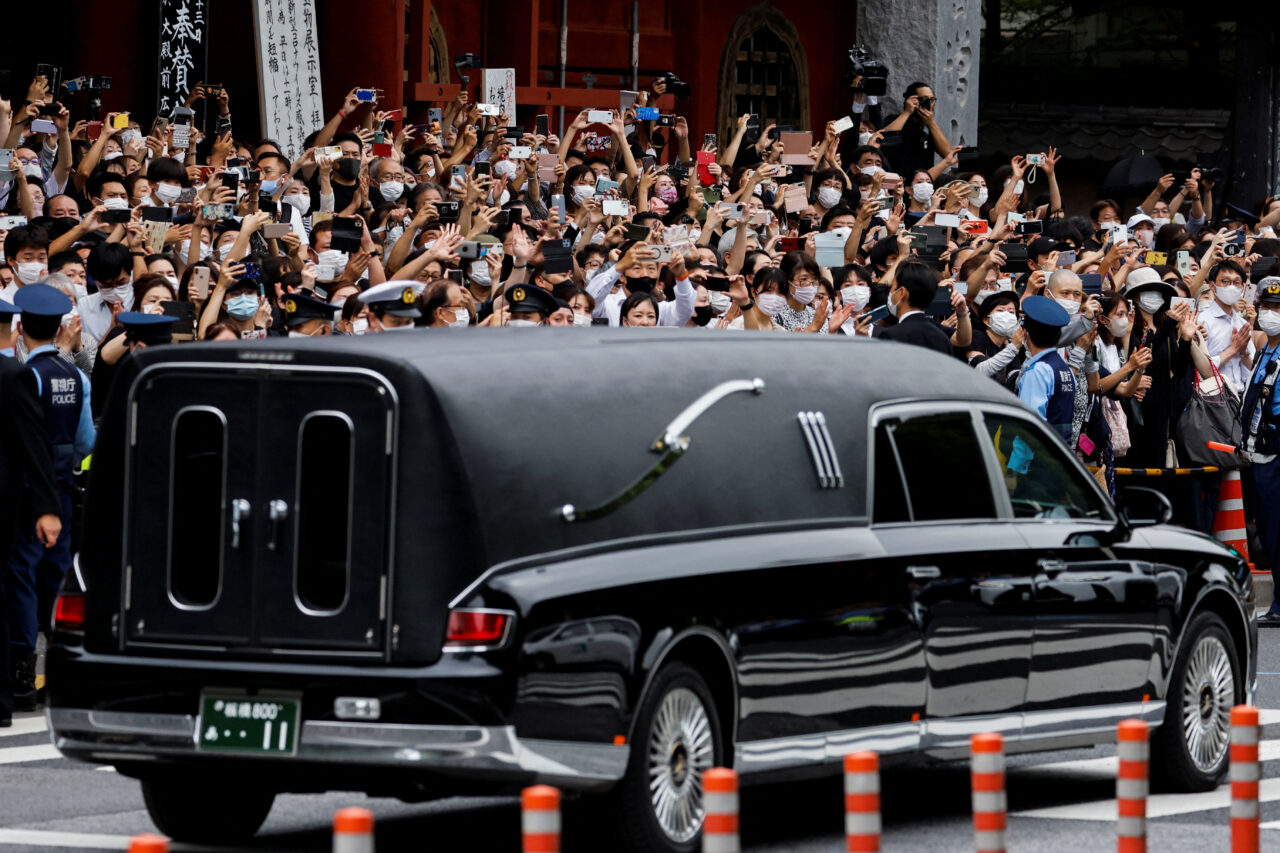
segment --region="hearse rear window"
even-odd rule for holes
[[[341,413],[319,412],[308,415],[300,429],[298,460],[299,478],[297,501],[296,595],[305,610],[316,613],[334,613],[342,609],[348,597],[352,499],[353,431],[351,421]]]
[[[223,511],[226,501],[225,461],[226,457],[226,423],[221,413],[213,409],[200,407],[181,410],[174,422],[172,434],[171,495],[169,537],[169,595],[181,608],[204,609],[215,604],[221,585]]]
[[[996,513],[982,454],[969,412],[953,412],[887,419],[876,428],[875,494],[874,523],[962,519],[995,518]]]

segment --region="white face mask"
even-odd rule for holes
[[[573,194],[575,201],[579,204],[583,204],[594,196],[595,191],[593,185],[578,185],[573,187]]]
[[[164,278],[176,291],[179,286],[179,280],[177,276],[166,275]]]
[[[15,269],[15,274],[18,279],[23,285],[32,284],[37,282],[44,278],[47,273],[47,265],[43,262],[20,262],[14,265]]]
[[[39,164],[25,164],[22,170],[26,176],[38,179],[43,179],[43,174]]]
[[[873,134],[870,132],[861,132],[859,135],[859,146],[864,146],[869,144],[871,140]]]
[[[866,285],[852,285],[841,288],[841,297],[845,306],[852,306],[855,311],[860,311],[868,304],[870,296],[870,287]]]
[[[974,298],[974,306],[980,306],[993,291],[984,290],[977,293]]]
[[[167,205],[177,202],[182,192],[183,187],[165,183],[158,183],[154,189],[155,196],[162,202]]]
[[[1280,311],[1272,310],[1259,310],[1257,320],[1258,326],[1269,338],[1280,335]]]
[[[895,318],[898,317],[900,308],[901,301],[895,302],[894,297],[894,293],[901,291],[905,294],[905,291],[899,288],[898,289],[889,293],[886,304],[890,312]],[[905,295],[899,299],[901,300],[905,300]]]
[[[492,164],[491,171],[500,178],[510,178],[514,176],[518,170],[516,163],[511,160],[498,160]]]
[[[1055,298],[1055,301],[1066,310],[1068,316],[1073,316],[1079,312],[1081,306],[1078,300],[1063,298]]]
[[[588,327],[592,325],[592,318],[588,315],[575,312],[573,316],[573,326],[578,327]]]
[[[832,187],[821,187],[818,192],[817,197],[818,203],[823,207],[829,209],[833,208],[840,202],[842,194],[840,190]]]
[[[878,166],[868,166],[866,167],[862,167],[858,170],[863,174],[873,177],[877,174],[881,173],[885,170]]]
[[[335,275],[341,272],[345,267],[348,261],[348,257],[347,253],[339,250],[326,250],[318,253],[318,266],[331,266],[335,271]]]
[[[132,293],[132,276],[129,282],[114,288],[101,288],[99,291],[102,295],[103,300],[113,304],[124,303]]]
[[[311,333],[305,333],[294,331],[289,331],[286,335],[290,338],[307,338],[319,336],[319,332]]]
[[[88,295],[87,288],[86,286],[72,282],[71,286],[73,293],[73,298],[78,301]]]
[[[311,200],[309,194],[293,194],[284,196],[283,200],[295,208],[300,215],[306,215],[309,211]]]
[[[759,296],[756,300],[757,305],[763,313],[770,317],[776,316],[786,305],[786,299],[782,295],[774,293],[767,293]]]
[[[1164,306],[1164,295],[1155,291],[1147,291],[1140,294],[1138,300],[1140,307],[1149,313],[1154,314],[1158,313]]]
[[[490,287],[492,283],[489,266],[487,260],[476,260],[471,263],[469,269],[469,276],[473,283],[481,287]]]
[[[511,327],[535,327],[539,325],[537,322],[523,319],[509,319],[507,325]]]
[[[818,289],[818,285],[810,285],[808,286],[794,287],[792,295],[794,299],[804,305],[810,304],[816,296]]]
[[[127,199],[115,197],[103,200],[102,205],[109,210],[128,210],[130,206]]]
[[[470,316],[469,311],[465,308],[454,309],[454,320],[450,321],[447,325],[452,328],[464,328],[470,325]]]
[[[362,335],[367,332],[369,323],[367,318],[360,318],[352,320],[351,325],[353,334],[358,335]]]
[[[1164,226],[1170,223],[1171,220],[1167,218],[1153,218],[1153,223],[1154,227],[1157,231]]]
[[[689,233],[689,241],[696,243],[700,238],[702,233],[700,229],[692,229]]]
[[[1154,244],[1154,230],[1144,228],[1134,232],[1134,236],[1139,244],[1146,249],[1151,249]]]
[[[225,262],[230,252],[234,245],[234,241],[219,246],[217,250],[218,257],[220,261]]]
[[[915,201],[922,203],[928,202],[932,198],[934,191],[933,183],[923,182],[912,185],[912,196]]]
[[[1002,278],[997,280],[997,291],[1013,291],[1013,280],[1010,278]]]
[[[1230,285],[1224,286],[1215,286],[1215,294],[1217,299],[1230,306],[1234,306],[1239,301],[1243,295],[1244,291],[1242,286]]]
[[[379,184],[379,190],[384,200],[389,201],[394,201],[400,197],[404,191],[404,183],[399,181],[388,181]]]
[[[184,260],[189,256],[190,246],[190,239],[183,239],[180,244],[180,257]],[[201,242],[199,252],[199,259],[203,260],[209,257],[212,252],[211,247],[207,244]]]
[[[988,317],[988,326],[994,333],[1001,337],[1007,338],[1011,336],[1016,329],[1019,322],[1015,313],[1006,311],[995,311]]]
[[[384,326],[382,330],[384,332],[410,332],[415,330],[415,326],[412,322],[407,324],[398,326]]]
[[[1109,328],[1112,334],[1117,337],[1123,337],[1129,329],[1130,325],[1129,317],[1112,318],[1109,324]]]
[[[721,315],[728,311],[732,304],[732,299],[727,292],[711,291],[708,294],[708,298],[713,310],[717,315]]]

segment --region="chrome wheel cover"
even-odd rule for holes
[[[648,741],[648,771],[652,805],[655,818],[665,834],[676,843],[687,842],[697,834],[703,824],[702,773],[713,766],[714,756],[713,732],[706,708],[695,693],[685,688],[678,688],[666,694],[653,718]]]
[[[1203,636],[1197,642],[1188,659],[1183,686],[1183,716],[1184,736],[1190,757],[1198,769],[1207,772],[1217,770],[1230,745],[1230,711],[1235,699],[1234,678],[1229,655],[1223,643],[1216,636]]]

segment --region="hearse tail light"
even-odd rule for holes
[[[82,634],[85,626],[86,598],[84,592],[63,590],[59,593],[56,600],[53,624],[55,630],[64,632]]]
[[[503,645],[515,620],[514,611],[483,608],[459,608],[450,612],[444,645],[444,651],[480,651],[494,649]]]

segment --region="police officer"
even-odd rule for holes
[[[284,296],[282,304],[284,311],[284,325],[290,338],[325,336],[331,334],[335,313],[341,310],[340,306],[327,303],[301,293],[291,293]]]
[[[548,292],[539,287],[523,284],[512,284],[505,292],[509,316],[507,326],[528,326],[545,325],[549,317],[558,310],[557,300]]]
[[[16,335],[12,326],[15,316],[20,315],[21,311],[14,304],[0,299],[0,356],[11,358],[16,358]]]
[[[1280,566],[1280,398],[1275,394],[1277,377],[1280,372],[1280,281],[1260,285],[1257,325],[1267,337],[1266,347],[1256,358],[1241,409],[1243,445],[1242,451],[1250,460],[1258,534],[1267,553],[1274,579]],[[1280,598],[1273,601],[1268,611],[1257,619],[1260,626],[1280,626]]]
[[[1076,389],[1076,375],[1057,350],[1062,328],[1068,324],[1070,318],[1066,310],[1053,299],[1042,296],[1031,296],[1023,299],[1024,324],[1027,334],[1026,348],[1029,356],[1017,381],[1017,395],[1023,402],[1038,412],[1069,446],[1072,438]]]
[[[371,314],[369,332],[403,331],[415,328],[414,321],[422,316],[416,305],[417,297],[425,288],[425,283],[411,280],[391,280],[375,286],[359,294],[358,299],[369,307]]]
[[[13,672],[15,709],[33,710],[37,703],[35,680],[37,629],[48,631],[51,610],[64,576],[72,561],[70,529],[74,469],[92,450],[96,434],[91,414],[89,377],[62,357],[54,342],[64,316],[73,309],[72,301],[58,289],[42,284],[31,284],[18,290],[14,302],[22,312],[20,328],[27,351],[26,363],[35,375],[37,395],[41,405],[44,429],[52,445],[55,481],[57,485],[62,529],[69,532],[48,549],[30,527],[15,543],[9,558],[10,649]]]

